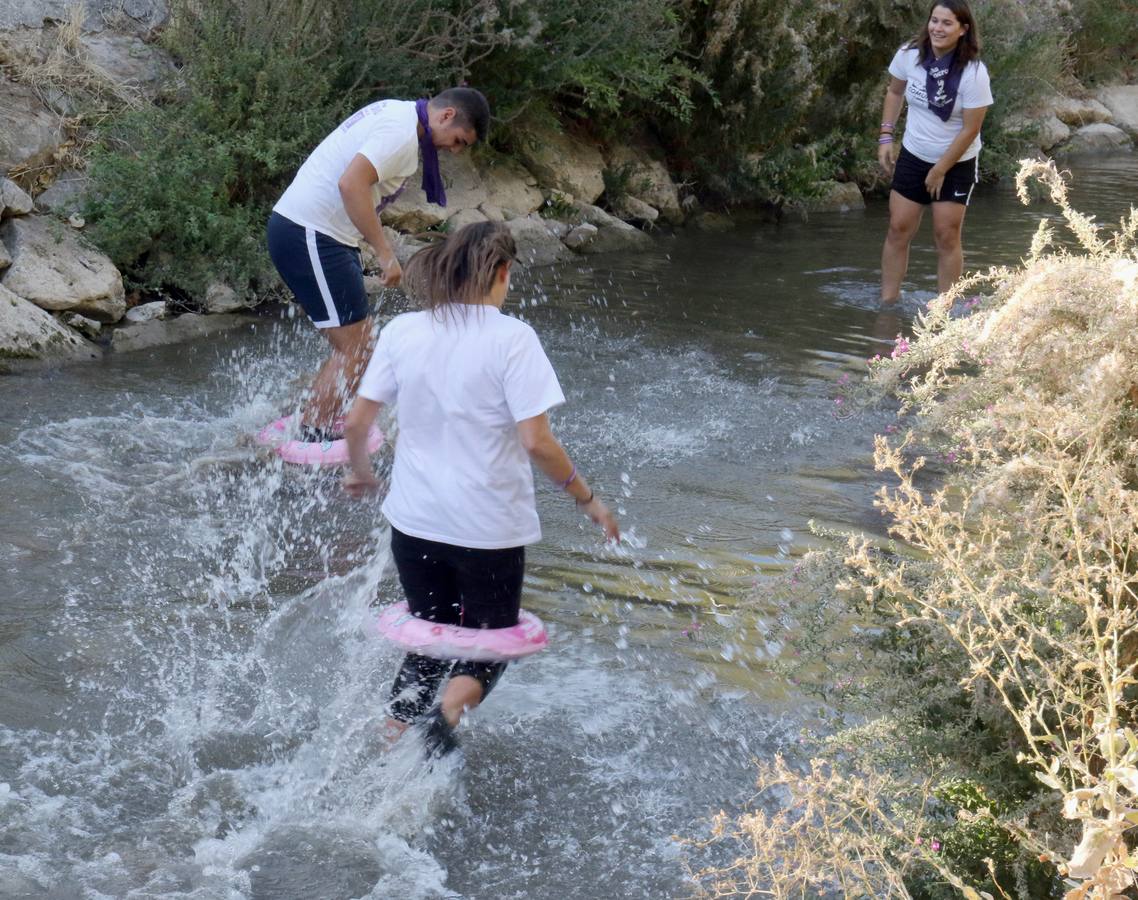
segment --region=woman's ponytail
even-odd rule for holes
[[[501,223],[483,222],[465,226],[438,243],[415,254],[404,269],[403,287],[424,309],[441,310],[451,304],[477,304],[489,293],[500,266],[516,259],[516,244],[510,231]]]

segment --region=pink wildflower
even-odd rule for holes
[[[934,840],[931,842],[931,846],[934,852],[939,852],[942,846],[940,841]]]
[[[895,346],[890,356],[895,359],[910,351],[910,347],[909,343],[905,337],[899,336],[896,341]]]

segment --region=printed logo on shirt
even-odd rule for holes
[[[366,116],[376,114],[386,105],[387,101],[381,101],[369,105],[353,113],[350,117],[340,124],[338,130],[342,132],[346,132]]]

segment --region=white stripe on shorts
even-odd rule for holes
[[[974,159],[974,172],[973,181],[969,189],[967,197],[965,199],[965,206],[969,206],[972,193],[979,179],[979,167],[978,162],[979,154],[978,152]]]
[[[316,240],[316,233],[314,229],[306,226],[305,233],[310,262],[328,315],[328,322],[314,323],[317,328],[339,327],[341,323],[324,274],[321,265]]]

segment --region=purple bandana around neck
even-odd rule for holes
[[[928,108],[943,121],[948,121],[953,111],[964,67],[954,67],[955,49],[938,60],[932,55],[921,63],[927,69],[926,78],[926,91]]]
[[[445,207],[446,203],[445,185],[440,172],[438,150],[434,145],[428,115],[428,100],[420,99],[415,102],[419,123],[423,128],[424,133],[419,139],[423,168],[422,187],[429,202]]]

